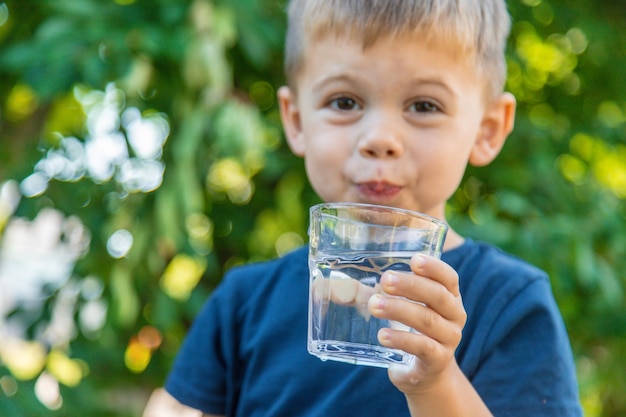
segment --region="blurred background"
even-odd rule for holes
[[[148,396],[163,380],[190,322],[226,270],[236,264],[278,256],[306,242],[308,207],[318,201],[306,182],[302,161],[290,155],[283,139],[274,92],[283,83],[282,50],[285,0],[0,0],[0,416],[140,416]],[[586,417],[626,415],[626,78],[626,2],[607,0],[508,0],[514,23],[508,51],[509,74],[507,88],[517,96],[519,104],[516,128],[498,160],[488,168],[470,169],[448,208],[449,222],[464,234],[492,242],[548,271],[572,340]]]

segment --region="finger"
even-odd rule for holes
[[[425,304],[442,316],[446,319],[461,323],[465,323],[465,312],[460,295],[456,295],[448,290],[448,288],[439,282],[432,279],[408,273],[403,273],[388,271],[381,277],[381,287],[385,294],[405,298],[413,302]],[[444,270],[445,273],[450,273],[450,270]]]
[[[423,334],[394,330],[389,328],[384,328],[378,331],[378,340],[383,346],[395,349],[399,349],[413,354],[425,365],[430,366],[435,364],[446,363],[453,354],[453,350],[448,348],[435,340]]]
[[[412,271],[417,275],[430,278],[440,283],[456,296],[460,295],[459,282],[458,273],[451,266],[439,259],[421,254],[418,253],[412,257],[411,262]]]
[[[406,326],[444,345],[456,347],[461,339],[463,324],[447,320],[431,308],[425,305],[409,301],[401,298],[387,297],[379,295],[374,295],[370,300],[369,305],[371,314],[377,317],[401,323]]]

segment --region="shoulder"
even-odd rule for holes
[[[236,344],[243,323],[260,321],[270,316],[275,317],[279,309],[290,303],[295,303],[302,299],[306,300],[306,292],[308,283],[307,248],[302,247],[279,258],[232,267],[225,275],[206,301],[193,323],[189,339],[194,341],[215,337],[225,343]],[[255,325],[246,327],[248,329],[259,328]],[[210,342],[199,342],[205,345]]]
[[[489,244],[469,240],[444,258],[458,271],[463,303],[468,315],[466,327],[467,342],[478,343],[482,345],[492,342],[496,345],[504,338],[508,338],[510,332],[525,328],[535,332],[538,326],[560,326],[560,314],[550,286],[548,275],[540,269]]]
[[[457,248],[443,254],[442,259],[453,267],[459,275],[461,291],[466,303],[485,302],[489,299],[490,305],[500,299],[504,304],[529,287],[537,288],[543,291],[550,286],[548,275],[542,270],[533,265],[490,244],[469,239],[464,244]]]
[[[444,258],[458,271],[463,302],[468,315],[466,327],[467,342],[473,345],[480,344],[483,354],[489,343],[493,343],[492,348],[511,336],[511,332],[519,332],[524,329],[532,333],[541,328],[549,328],[560,333],[561,321],[560,314],[550,286],[548,275],[540,269],[489,244],[469,240],[457,250]]]
[[[210,302],[220,301],[221,309],[235,309],[241,312],[246,310],[246,306],[258,303],[265,304],[265,300],[271,299],[279,295],[298,294],[308,285],[308,265],[307,261],[308,247],[301,247],[278,258],[236,266],[227,271],[219,285],[211,294]]]
[[[477,271],[490,276],[494,276],[505,273],[508,276],[523,276],[529,279],[547,279],[546,273],[537,267],[532,265],[518,257],[508,253],[495,246],[488,243],[467,239],[464,244],[442,255],[442,259],[455,268],[461,277],[469,275],[477,275]]]
[[[308,246],[303,246],[292,251],[280,257],[269,260],[267,260],[238,265],[232,268],[225,274],[224,281],[236,279],[241,279],[242,276],[250,276],[250,274],[267,273],[280,274],[290,271],[292,267],[299,266],[305,268],[307,267]]]
[[[258,268],[279,268],[296,263],[301,263],[304,259],[304,263],[306,267],[306,260],[308,256],[308,246],[301,246],[279,257],[270,260],[252,263],[235,268],[235,269]]]
[[[444,255],[443,259],[455,268],[459,274],[463,302],[468,318],[456,355],[460,366],[495,414],[496,410],[508,415],[579,415],[575,371],[567,333],[551,289],[548,275],[540,269],[491,245],[468,240],[464,245]],[[536,381],[545,381],[538,386]]]

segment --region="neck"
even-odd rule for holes
[[[465,239],[455,231],[454,230],[450,228],[448,231],[444,245],[444,251],[450,250],[462,245]]]

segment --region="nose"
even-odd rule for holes
[[[397,121],[395,122],[388,118],[382,117],[367,125],[358,146],[358,151],[364,157],[369,158],[392,159],[400,157],[404,149],[399,130]]]

